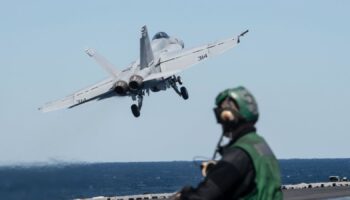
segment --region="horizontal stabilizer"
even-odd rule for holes
[[[85,51],[87,54],[89,56],[95,59],[95,60],[99,65],[103,67],[103,69],[113,77],[116,78],[119,74],[120,72],[105,58],[96,51],[97,50],[91,49],[86,49]]]

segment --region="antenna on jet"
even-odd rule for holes
[[[247,30],[243,32],[238,36],[238,40],[237,43],[240,43],[240,37],[244,36],[245,34],[249,32],[248,28]]]

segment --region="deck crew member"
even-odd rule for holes
[[[218,151],[221,155],[220,161],[212,161],[204,163],[202,171],[205,176],[204,180],[195,188],[191,187],[185,187],[172,198],[180,200],[229,200],[236,199],[277,200],[284,199],[281,190],[280,170],[277,159],[266,142],[261,136],[257,134],[255,126],[259,116],[258,107],[254,97],[244,86],[225,90],[218,94],[216,98],[216,106],[214,110],[217,121],[223,127],[223,136],[227,137],[230,141],[225,145],[220,147]]]

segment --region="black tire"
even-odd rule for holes
[[[190,97],[189,96],[187,90],[185,87],[181,87],[180,89],[181,93],[181,95],[185,101],[186,100]]]
[[[140,111],[137,105],[135,104],[134,103],[131,107],[131,110],[134,116],[135,118],[136,116],[136,118],[140,116]]]

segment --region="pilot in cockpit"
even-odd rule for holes
[[[170,38],[168,34],[164,32],[160,32],[156,33],[153,37],[152,40],[166,38],[166,39]]]

